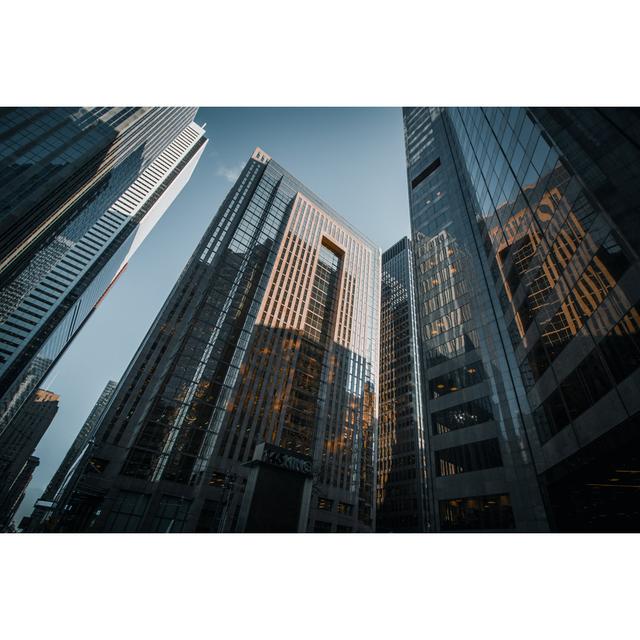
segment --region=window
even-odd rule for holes
[[[494,438],[488,440],[440,450],[436,452],[437,475],[443,477],[473,471],[493,468],[502,466],[502,462],[498,440]]]
[[[333,501],[325,498],[319,498],[318,501],[318,509],[323,510],[332,511]]]
[[[417,177],[412,180],[411,185],[412,189],[414,189],[435,171],[439,167],[441,163],[439,158],[434,161],[420,173]]]
[[[440,527],[442,531],[482,530],[493,529],[513,529],[515,525],[509,494],[467,497],[450,500],[439,501]]]
[[[490,400],[485,397],[458,405],[432,414],[433,433],[437,435],[489,421],[493,419],[493,415]]]
[[[323,521],[315,520],[313,532],[317,533],[331,533],[331,523]]]
[[[158,507],[151,523],[151,531],[163,533],[180,532],[183,530],[191,501],[178,497],[162,495]]]
[[[120,533],[131,532],[136,532],[145,512],[149,499],[149,495],[126,491],[120,491],[116,497],[112,508],[105,521],[104,527],[104,531]]]
[[[353,510],[353,505],[347,503],[339,502],[337,507],[337,511],[339,514],[350,515],[352,514]]]
[[[481,362],[477,361],[441,375],[431,380],[429,384],[431,397],[434,399],[473,385],[478,383],[484,379],[484,370]]]

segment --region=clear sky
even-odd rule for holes
[[[35,452],[40,462],[15,521],[29,513],[55,471],[109,379],[119,380],[208,224],[255,147],[259,146],[280,164],[384,250],[409,232],[409,220],[401,110],[397,108],[200,108],[195,121],[205,124],[209,143],[190,181],[130,261],[127,269],[41,386],[61,395],[60,408],[50,428]]]

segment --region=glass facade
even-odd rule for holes
[[[47,486],[42,496],[42,500],[50,501],[54,501],[57,495],[61,490],[70,471],[89,443],[94,438],[100,417],[106,409],[117,387],[117,383],[113,381],[109,381],[105,387],[68,451],[58,469]]]
[[[418,261],[418,295],[421,300],[423,361],[430,420],[430,452],[438,461],[434,468],[441,478],[473,477],[459,496],[437,494],[441,530],[470,529],[461,522],[467,517],[475,523],[511,522],[516,530],[540,530],[546,525],[554,531],[640,531],[640,501],[633,478],[638,471],[637,392],[639,385],[639,281],[637,207],[640,200],[640,113],[638,109],[490,108],[404,109],[413,233],[424,238],[424,262]],[[468,433],[471,428],[480,436],[440,448],[440,437]],[[502,467],[511,478],[504,484],[487,486],[483,479]],[[537,486],[540,496],[527,507],[522,487],[533,497]],[[492,508],[497,517],[479,518],[477,513]],[[544,517],[528,518],[544,503]],[[489,393],[473,392],[485,385]],[[505,521],[507,500],[510,515]]]
[[[117,140],[118,153],[124,154],[126,145],[128,155],[120,159],[97,185],[85,185],[88,191],[82,205],[77,206],[66,225],[59,227],[55,236],[48,245],[36,254],[21,272],[0,289],[0,444],[16,418],[22,405],[60,356],[114,281],[126,268],[128,260],[188,180],[200,157],[206,143],[203,130],[188,120],[195,114],[192,108],[146,110]]]
[[[379,250],[261,150],[257,148],[217,213],[127,371],[108,410],[101,420],[96,443],[73,493],[60,531],[236,531],[253,452],[262,441],[312,458],[313,480],[306,530],[372,531],[375,518],[375,439],[377,420]]]
[[[417,300],[422,384],[428,477],[431,530],[497,530],[513,528],[530,531],[547,530],[547,520],[519,402],[518,386],[509,372],[514,365],[511,346],[504,343],[506,324],[484,273],[484,261],[468,213],[470,191],[457,157],[456,140],[449,127],[447,110],[438,108],[405,108],[403,112]],[[481,511],[494,508],[488,497],[501,496],[508,503],[509,517],[477,517],[476,504]]]
[[[32,396],[15,422],[10,433],[5,434],[0,451],[0,532],[10,525],[13,516],[20,503],[21,499],[35,466],[32,454],[37,444],[53,420],[58,410],[59,396],[49,391],[39,388]]]
[[[414,266],[410,240],[405,237],[382,254],[382,271],[380,333],[380,389],[377,476],[376,532],[424,532],[429,530],[427,494],[428,490],[422,396],[418,344],[417,313],[413,270]]]
[[[526,392],[525,420],[531,423],[529,437],[536,462],[536,468],[547,495],[551,528],[563,531],[640,530],[640,503],[633,479],[638,471],[637,396],[640,380],[638,368],[639,290],[637,210],[640,199],[640,153],[639,149],[640,111],[636,109],[450,109],[448,119],[472,193],[469,214],[488,266],[487,275],[498,296],[516,358],[518,375]]]

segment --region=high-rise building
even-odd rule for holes
[[[6,507],[3,507],[3,519],[4,523],[0,531],[5,532],[16,532],[16,526],[13,519],[25,495],[26,490],[32,479],[34,471],[39,465],[40,459],[35,456],[29,456],[11,487],[10,491],[5,500]]]
[[[0,452],[0,530],[8,525],[16,510],[33,471],[37,465],[30,460],[37,444],[53,420],[58,410],[59,396],[49,391],[39,388],[28,401],[12,426],[11,431],[4,435]]]
[[[106,409],[114,393],[118,383],[114,381],[109,381],[105,387],[86,420],[70,447],[68,451],[56,472],[47,486],[42,496],[42,500],[53,501],[62,487],[69,472],[88,444],[94,438],[100,417]]]
[[[23,267],[5,280],[11,270],[7,266],[0,291],[0,447],[4,437],[11,438],[12,422],[19,414],[20,408],[41,382],[111,286],[125,269],[131,256],[189,179],[207,143],[203,130],[191,121],[196,110],[188,108],[164,109],[64,110],[37,110],[31,122],[17,125],[7,133],[1,147],[8,152],[14,139],[23,146],[13,151],[11,167],[23,167],[12,176],[3,187],[9,202],[13,202],[27,177],[34,193],[40,193],[47,206],[56,200],[57,189],[64,191],[65,201],[51,216],[58,218],[37,242],[29,240],[29,246],[14,246]],[[85,155],[97,152],[90,142],[105,143],[97,133],[106,127],[114,131],[115,141],[104,151],[106,155],[92,173],[86,175],[85,164],[76,165],[76,157],[91,164]],[[26,224],[46,210],[40,199],[29,211],[17,205],[2,223]],[[34,174],[30,164],[52,163],[56,170]],[[25,117],[21,110],[1,114],[3,123]],[[58,165],[70,164],[59,176]],[[24,162],[14,158],[21,153],[26,154]],[[68,176],[74,166],[78,175]],[[34,159],[29,155],[42,147]],[[77,199],[70,191],[78,189]]]
[[[640,531],[638,400],[640,377],[640,306],[637,211],[640,201],[640,111],[632,109],[412,108],[404,111],[413,234],[423,240],[423,258],[418,260],[418,284],[430,454],[438,475],[463,479],[457,496],[436,481],[434,504],[442,531],[455,519],[483,524],[482,515],[510,508],[513,528],[539,531],[543,518],[538,515],[542,503],[549,529],[561,531]],[[489,475],[505,472],[502,488],[488,482]],[[441,442],[458,433],[455,449]],[[495,444],[479,446],[489,435]],[[542,498],[537,498],[532,473]]]
[[[98,429],[96,443],[69,500],[59,531],[372,531],[375,523],[375,442],[377,406],[380,252],[376,247],[258,147],[252,155],[210,225],[125,374]]]
[[[451,134],[446,125],[447,111],[439,108],[405,108],[403,112],[404,119],[411,222],[415,263],[423,393],[425,410],[424,421],[428,455],[429,493],[432,531],[511,530],[543,531],[547,529],[547,519],[518,402],[520,388],[510,372],[515,365],[512,354],[504,345],[505,323],[496,303],[496,295],[486,279],[483,256],[474,234],[474,222],[467,213],[469,195],[463,175],[456,161]]]
[[[429,532],[427,492],[428,488],[419,357],[413,258],[410,239],[404,238],[382,254],[382,277],[380,324],[379,427],[378,434],[376,532]]]

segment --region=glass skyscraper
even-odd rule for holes
[[[633,109],[407,108],[404,114],[412,229],[416,246],[423,372],[430,455],[435,477],[433,506],[437,530],[498,529],[577,531],[639,530],[637,400],[640,377],[638,237],[634,222],[640,197],[639,112]]]
[[[14,428],[4,436],[0,453],[0,531],[5,530],[9,525],[22,499],[26,487],[36,466],[40,463],[32,454],[37,444],[57,414],[60,396],[44,389],[38,389],[28,401],[13,424]]]
[[[377,466],[377,493],[376,532],[429,532],[427,491],[428,487],[419,356],[414,265],[410,239],[404,238],[382,254],[382,274],[380,328],[380,388]]]
[[[78,186],[83,194],[74,207],[61,209],[57,214],[65,223],[51,223],[55,229],[35,252],[25,246],[21,250],[22,257],[31,251],[31,259],[11,278],[5,270],[0,291],[0,448],[5,437],[12,438],[12,421],[18,416],[21,407],[57,360],[113,283],[125,270],[129,259],[187,182],[203,151],[206,141],[203,130],[191,121],[196,110],[188,108],[114,110],[124,119],[119,122],[113,110],[63,112],[63,123],[83,116],[88,131],[76,135],[76,127],[62,124],[50,135],[23,122],[3,144],[3,150],[12,149],[10,142],[16,137],[25,148],[36,148],[42,136],[43,152],[52,146],[63,154],[81,140],[89,138],[105,117],[119,133],[95,175],[86,176],[83,166],[76,168],[86,181]],[[32,175],[30,184],[47,202],[58,174],[54,170],[41,184]],[[61,114],[34,116],[34,123],[51,117],[56,123]],[[0,117],[5,124],[15,115],[10,111]],[[4,188],[12,184],[10,170]],[[32,213],[22,212],[25,219]],[[68,177],[69,185],[77,183]],[[19,119],[25,115],[18,109]]]
[[[62,487],[69,472],[91,440],[94,438],[100,417],[106,409],[115,391],[117,384],[115,381],[109,381],[105,387],[68,451],[58,469],[44,491],[42,499],[48,501],[53,501]]]
[[[94,448],[66,508],[60,531],[212,532],[277,529],[277,519],[301,531],[372,531],[375,523],[375,437],[377,424],[380,250],[260,149],[256,149],[216,214],[119,385],[116,394],[100,424]],[[265,492],[260,477],[267,466],[277,490]],[[256,481],[255,466],[262,466]]]

